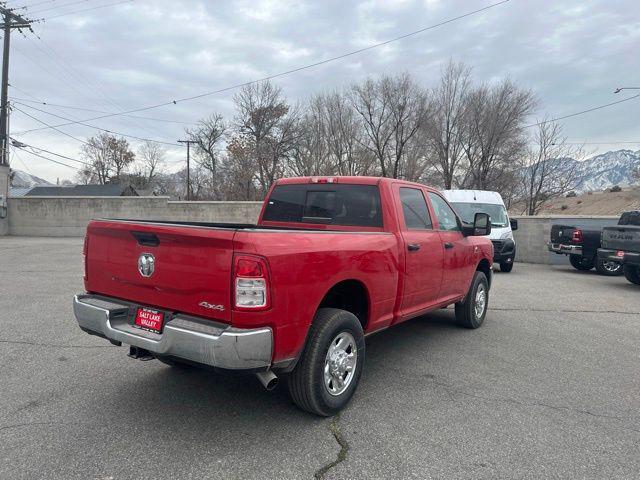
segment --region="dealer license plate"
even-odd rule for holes
[[[135,319],[135,325],[141,328],[157,333],[161,333],[163,325],[164,317],[164,313],[154,310],[142,307],[138,308]]]

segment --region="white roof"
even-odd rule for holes
[[[503,199],[499,193],[494,191],[472,190],[443,190],[442,193],[449,202],[482,203],[491,204],[504,205]]]

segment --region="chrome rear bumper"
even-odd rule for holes
[[[85,294],[75,296],[73,301],[74,313],[80,327],[88,333],[94,334],[115,342],[120,342],[147,350],[155,354],[175,357],[218,368],[232,370],[256,370],[265,369],[271,366],[273,342],[272,330],[267,327],[252,329],[239,329],[220,323],[180,314],[174,315],[166,321],[161,335],[134,327],[128,319],[138,306],[132,303],[101,296]]]
[[[582,246],[576,245],[561,244],[550,242],[548,244],[548,250],[555,253],[561,254],[578,255],[582,255]]]

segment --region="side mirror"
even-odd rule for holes
[[[491,234],[491,225],[490,216],[485,213],[477,212],[474,217],[473,232],[473,236],[485,236]]]
[[[518,220],[514,219],[510,219],[510,224],[512,232],[513,231],[518,230]]]

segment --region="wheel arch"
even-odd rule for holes
[[[483,257],[479,262],[476,267],[476,271],[480,271],[484,273],[487,279],[489,286],[489,288],[491,288],[492,278],[492,272],[491,265],[487,259]]]
[[[336,308],[348,311],[354,314],[361,323],[363,330],[366,330],[369,320],[371,308],[369,291],[365,284],[360,280],[354,279],[346,279],[338,282],[331,287],[325,294],[317,307],[316,311],[321,308]]]

